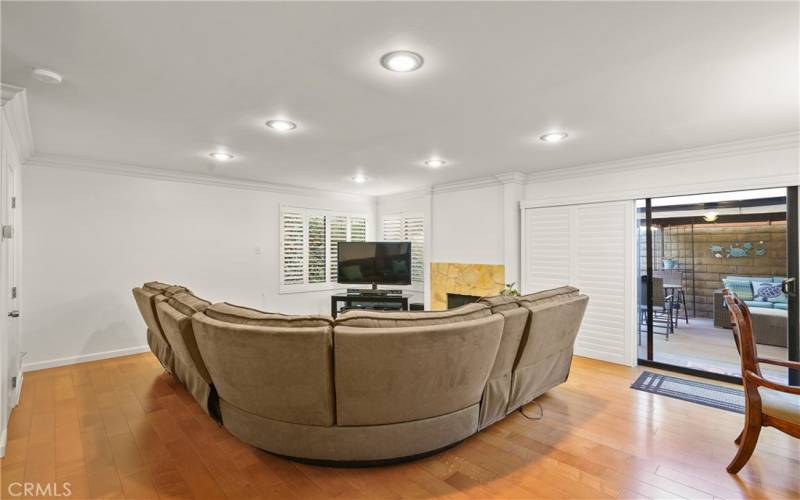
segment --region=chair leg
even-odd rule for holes
[[[744,429],[743,429],[735,440],[735,444],[739,445],[741,441],[744,434]]]
[[[755,448],[760,434],[761,428],[760,421],[757,426],[748,422],[745,428],[742,432],[742,438],[737,453],[727,468],[727,471],[732,474],[738,473],[741,469],[749,460]]]

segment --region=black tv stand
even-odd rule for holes
[[[344,302],[346,308],[373,310],[398,310],[395,308],[387,308],[381,307],[382,305],[399,304],[401,310],[408,310],[408,302],[410,297],[401,293],[385,293],[388,292],[396,292],[393,290],[382,290],[377,293],[373,290],[366,289],[357,291],[360,293],[352,293],[349,289],[347,293],[336,293],[331,296],[331,316],[335,318],[339,311],[339,303]]]

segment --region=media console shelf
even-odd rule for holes
[[[352,307],[358,304],[400,304],[401,310],[408,310],[409,296],[402,294],[383,295],[379,294],[356,294],[340,293],[331,296],[331,316],[335,318],[339,311],[339,303],[344,302],[346,307]],[[374,307],[363,307],[363,309],[377,309]]]

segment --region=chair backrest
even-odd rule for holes
[[[723,289],[723,296],[731,315],[732,329],[735,341],[741,358],[742,374],[746,371],[751,371],[761,376],[755,339],[753,334],[751,317],[748,306],[734,295],[730,293],[728,289]]]
[[[659,306],[664,304],[666,300],[664,289],[664,278],[656,276],[654,272],[653,281],[653,304]],[[647,305],[647,288],[646,284],[648,276],[644,275],[641,278],[641,285],[639,288],[640,299],[638,304],[642,305]]]
[[[668,285],[678,285],[682,284],[683,274],[681,270],[662,270],[660,277],[663,278],[663,282]]]

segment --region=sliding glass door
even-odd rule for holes
[[[730,381],[740,381],[739,358],[730,327],[730,316],[722,298],[722,289],[727,288],[744,300],[751,310],[755,335],[760,356],[783,360],[800,361],[800,340],[797,327],[798,309],[797,285],[798,249],[797,187],[637,200],[638,297],[637,334],[639,363]],[[777,366],[764,365],[762,369],[766,377],[782,382],[800,383],[797,371]]]

